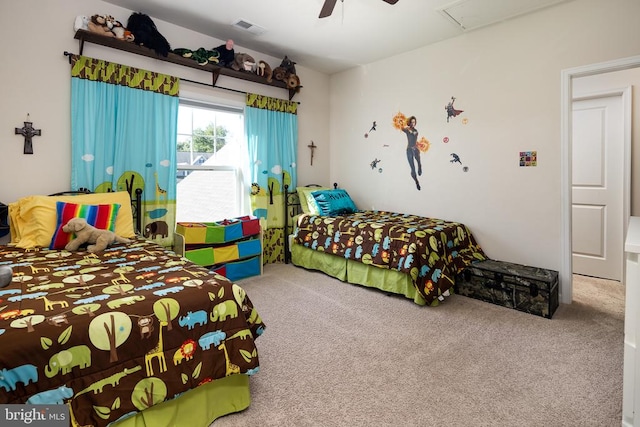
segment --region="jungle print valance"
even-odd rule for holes
[[[177,97],[179,94],[179,79],[176,77],[101,60],[78,55],[71,55],[71,76],[80,78],[90,80],[125,86],[136,89],[140,89]]]
[[[272,111],[276,111],[297,115],[297,102],[289,101],[257,94],[247,93],[246,102],[246,106],[261,109]]]

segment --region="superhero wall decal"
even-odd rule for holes
[[[418,129],[418,119],[415,115],[408,116],[401,112],[397,112],[392,119],[392,124],[393,128],[404,133],[406,138],[405,152],[407,161],[409,165],[409,174],[415,185],[417,190],[421,190],[420,178],[423,174],[422,154],[430,150],[431,144],[425,136],[420,136]],[[451,96],[450,100],[445,107],[447,123],[461,114],[465,110],[455,108],[453,103],[457,100],[455,96]],[[464,165],[460,157],[457,153],[450,153],[448,160],[451,164],[458,164],[465,173],[469,170],[468,166]],[[371,170],[382,173],[383,169],[378,165],[383,161],[382,157],[375,157],[369,163]],[[373,120],[367,131],[364,132],[364,138],[368,139],[372,137],[374,132],[379,128],[377,121]],[[445,136],[441,138],[443,144],[448,144],[452,141],[449,136]],[[459,123],[465,125],[469,122],[465,116]],[[386,143],[381,146],[387,148],[395,145]],[[390,167],[388,163],[386,168]],[[384,128],[383,133],[379,135],[384,135]]]
[[[405,133],[407,138],[406,156],[410,169],[410,174],[415,183],[417,189],[421,191],[421,187],[418,178],[422,173],[421,153],[427,152],[431,146],[429,142],[423,135],[419,140],[418,137],[419,132],[416,127],[417,123],[417,118],[413,116],[406,117],[403,113],[399,112],[393,117],[393,124],[396,129]]]
[[[465,110],[459,110],[454,108],[453,103],[455,102],[456,98],[452,96],[450,101],[445,107],[446,113],[447,111],[447,122],[449,122],[449,118],[456,117],[464,111]]]

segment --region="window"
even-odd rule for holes
[[[242,215],[243,202],[242,161],[246,158],[244,138],[244,117],[242,108],[222,106],[186,100],[180,100],[178,116],[177,155],[177,187],[176,222],[210,222]]]

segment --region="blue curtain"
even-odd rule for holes
[[[264,233],[264,259],[266,263],[284,262],[284,239],[286,235],[284,228],[285,223],[284,212],[284,197],[283,190],[286,183],[292,191],[296,186],[296,169],[298,136],[297,103],[255,94],[247,94],[245,114],[245,132],[247,136],[252,185],[251,196],[252,211],[255,216],[266,219],[266,229]]]
[[[73,56],[71,77],[71,131],[72,164],[71,189],[85,188],[97,192],[128,190],[133,196],[138,188],[142,190],[142,232],[146,237],[166,246],[172,245],[175,222],[177,125],[179,80],[174,77],[80,56]]]

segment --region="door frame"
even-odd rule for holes
[[[572,171],[571,167],[572,159],[571,141],[572,135],[572,106],[573,102],[572,85],[572,78],[589,76],[640,67],[640,56],[626,58],[567,69],[561,71],[561,240],[561,266],[559,271],[561,284],[560,295],[560,302],[570,305],[573,296],[572,281],[572,182]],[[623,107],[625,111],[625,127],[624,131],[625,145],[630,147],[631,133],[631,90],[623,93]],[[627,199],[630,194],[630,156],[625,150],[625,171],[624,194]],[[625,201],[624,213],[627,218],[629,217],[629,202]],[[623,224],[626,231],[627,224]]]

